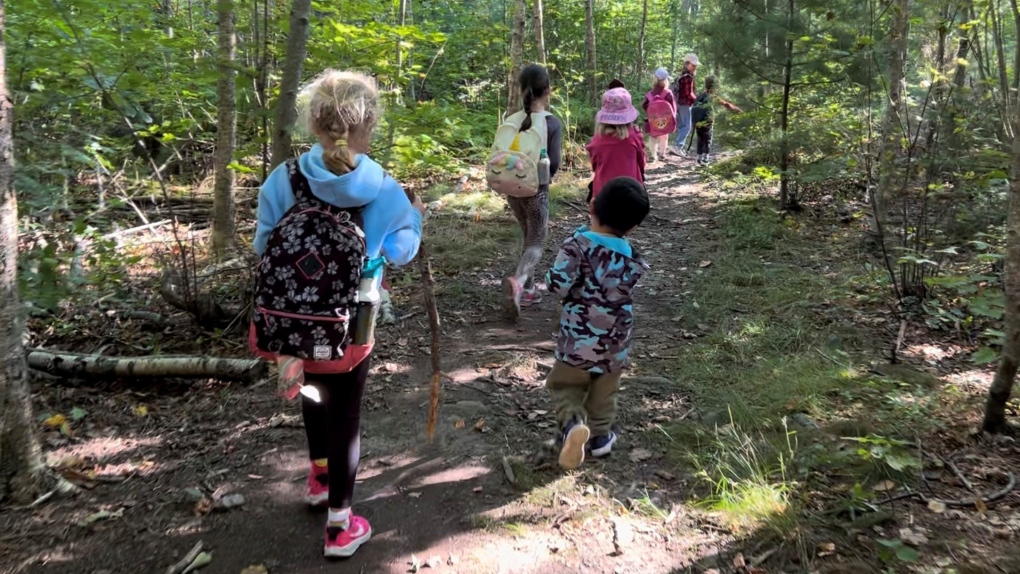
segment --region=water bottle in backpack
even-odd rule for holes
[[[549,185],[551,182],[551,163],[545,148],[542,148],[540,154],[540,158],[538,162],[538,179],[539,185]]]
[[[371,345],[374,341],[374,333],[378,312],[382,298],[381,288],[382,270],[382,264],[373,265],[371,261],[363,270],[358,292],[358,303],[355,318],[355,328],[352,341],[353,345]]]

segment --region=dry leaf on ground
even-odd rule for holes
[[[905,544],[916,547],[923,545],[928,543],[928,538],[924,533],[907,528],[902,528],[899,532],[899,537]]]
[[[645,461],[649,459],[653,458],[653,454],[649,450],[641,448],[638,448],[631,451],[629,458],[632,462],[637,463]]]
[[[880,482],[873,486],[872,490],[876,492],[886,492],[892,490],[896,485],[893,481],[889,480],[885,480]]]

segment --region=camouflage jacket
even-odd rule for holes
[[[632,292],[647,266],[638,254],[629,254],[609,246],[614,243],[630,251],[629,245],[622,239],[598,240],[583,227],[564,243],[547,278],[549,291],[563,299],[563,305],[556,354],[556,359],[575,367],[599,374],[620,371],[628,365],[628,351],[633,325]]]

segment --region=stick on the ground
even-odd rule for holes
[[[898,335],[892,350],[892,363],[898,362],[898,354],[904,340],[905,332],[907,325],[907,321],[901,318],[899,328]]]
[[[1000,490],[992,494],[969,500],[950,500],[934,498],[930,498],[919,492],[913,491],[908,491],[877,502],[877,504],[886,504],[895,501],[910,498],[916,498],[924,503],[935,502],[941,503],[949,507],[970,507],[975,506],[978,499],[987,506],[1004,498],[1013,491],[1016,486],[1016,477],[1011,471],[1008,475],[1007,484]]]
[[[149,223],[139,226],[112,232],[103,236],[103,239],[112,239],[126,236],[152,229],[171,223],[170,219],[165,219],[160,221]]]
[[[940,457],[943,462],[961,482],[969,491],[974,491],[974,486],[952,461],[946,458]]]
[[[267,365],[261,360],[232,359],[192,356],[144,356],[119,358],[93,354],[84,354],[61,351],[51,351],[29,348],[27,357],[30,368],[53,375],[84,377],[135,378],[179,377],[184,378],[212,378],[249,381],[255,380],[265,373]]]
[[[443,375],[441,367],[440,345],[441,341],[440,321],[434,293],[434,282],[432,277],[429,256],[423,239],[420,245],[418,255],[418,265],[421,276],[421,284],[425,308],[428,315],[431,336],[430,355],[432,370],[430,384],[430,395],[429,408],[426,426],[426,435],[430,444],[434,439],[438,416],[440,394]],[[414,201],[415,196],[411,190],[405,190],[409,200]]]
[[[502,464],[505,475],[507,479],[511,485],[516,485],[516,478],[509,460],[506,456],[502,456]]]
[[[166,574],[181,574],[188,566],[192,564],[201,552],[203,547],[203,543],[200,540],[180,561],[167,568]]]

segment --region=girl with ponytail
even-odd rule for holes
[[[413,260],[419,248],[424,207],[420,200],[410,201],[400,185],[368,156],[373,130],[380,116],[378,91],[372,78],[356,73],[330,70],[320,75],[301,91],[299,103],[302,120],[298,123],[319,141],[308,152],[275,168],[261,188],[258,203],[258,222],[253,246],[260,257],[266,252],[271,233],[295,202],[295,185],[303,196],[308,191],[328,207],[359,213],[364,242],[365,270],[374,272],[388,262],[400,266]],[[301,393],[305,428],[309,447],[309,472],[304,499],[313,506],[328,506],[324,551],[326,557],[350,557],[373,533],[368,521],[352,512],[353,495],[360,454],[360,411],[371,359],[370,342],[357,354],[348,349],[349,364],[320,368],[319,364],[294,357],[282,357],[287,384],[303,376],[305,388],[312,387],[316,392]],[[274,277],[289,285],[296,274],[309,272],[298,260],[296,267],[279,267]],[[287,286],[294,299],[336,295],[303,292]],[[338,263],[325,252],[317,264],[325,268]],[[283,330],[293,323],[281,322],[279,329]]]
[[[515,320],[519,317],[522,307],[535,305],[541,302],[541,296],[535,285],[534,278],[535,268],[541,259],[548,228],[548,184],[540,186],[537,194],[527,198],[508,197],[510,207],[522,230],[523,240],[522,252],[515,273],[503,281],[504,308],[508,318]],[[558,170],[561,160],[562,124],[556,117],[548,114],[551,91],[549,74],[545,67],[533,63],[523,69],[518,78],[524,109],[528,114],[521,126],[521,131],[532,128],[532,114],[546,114],[547,136],[547,154],[550,161],[550,180]]]

